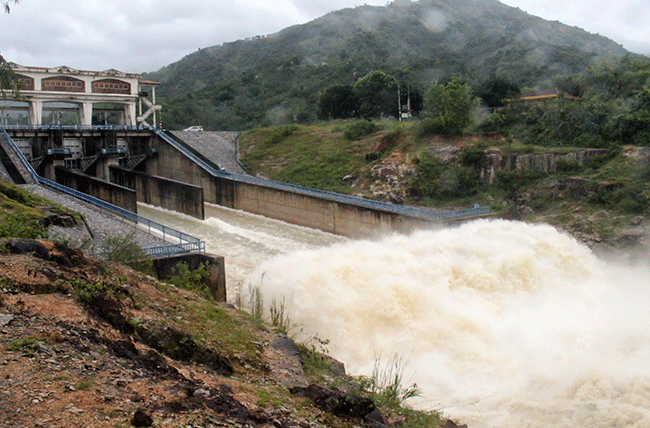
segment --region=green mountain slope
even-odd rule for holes
[[[305,122],[315,119],[318,92],[334,84],[350,84],[371,71],[379,69],[391,74],[421,93],[434,83],[459,74],[475,85],[491,77],[500,77],[524,86],[548,88],[553,86],[553,78],[584,70],[595,58],[608,55],[622,56],[628,53],[621,46],[604,37],[556,22],[549,22],[493,0],[422,0],[418,2],[396,2],[384,7],[365,6],[333,12],[308,23],[288,28],[274,35],[239,41],[202,49],[145,77],[161,82],[159,93],[165,101],[163,120],[167,128],[174,129],[192,124],[201,124],[213,129],[245,129],[253,126],[292,122]]]

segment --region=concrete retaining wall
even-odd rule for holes
[[[157,151],[158,155],[149,159],[145,163],[145,173],[154,176],[163,177],[180,182],[194,185],[203,189],[204,198],[205,202],[216,203],[217,188],[212,176],[198,165],[170,145],[157,138],[152,143]]]
[[[56,178],[55,181],[61,184],[83,193],[93,196],[107,202],[135,213],[137,213],[137,198],[135,190],[124,187],[81,173],[60,167],[55,167],[54,170]]]
[[[205,218],[204,209],[204,199],[203,188],[163,177],[154,176],[116,166],[109,167],[110,175],[110,181],[125,187],[135,190],[139,202],[148,204],[183,213],[202,220]]]
[[[437,223],[433,219],[414,217],[402,214],[358,206],[315,196],[305,195],[287,190],[234,180],[226,176],[215,177],[206,171],[166,142],[156,139],[155,144],[159,155],[146,161],[146,170],[148,174],[166,177],[170,179],[193,184],[203,188],[205,201],[230,208],[237,209],[290,223],[317,229],[327,232],[354,238],[367,238],[386,233],[399,232],[407,233],[417,229],[436,227]]]
[[[398,232],[407,233],[417,229],[430,228],[435,225],[434,221],[339,202],[278,189],[246,183],[230,181],[234,189],[233,208],[277,219],[299,225],[314,228],[331,233],[354,238],[365,238],[387,233]],[[230,187],[224,182],[229,180],[217,179],[221,184],[221,188]],[[230,204],[230,197],[227,198],[221,205]]]
[[[171,278],[175,273],[176,266],[181,262],[187,263],[190,270],[195,270],[203,263],[208,263],[209,267],[210,275],[208,279],[208,285],[211,291],[213,299],[218,302],[226,302],[226,282],[224,257],[207,254],[197,253],[193,253],[153,259],[154,266],[158,278],[163,280]]]

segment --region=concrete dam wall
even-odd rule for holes
[[[219,171],[199,161],[183,150],[178,141],[172,142],[160,136],[152,141],[159,155],[146,160],[145,172],[149,175],[164,177],[203,188],[203,195],[206,202],[265,216],[294,224],[318,229],[327,232],[354,238],[365,238],[392,232],[409,232],[416,229],[431,228],[441,221],[434,211],[399,206],[342,195],[273,182],[246,176]]]
[[[204,201],[210,203],[352,238],[365,238],[387,233],[400,232],[407,233],[416,229],[431,228],[450,219],[433,211],[376,201],[275,182],[222,170],[218,159],[173,135],[154,129],[105,129],[98,127],[68,129],[64,127],[45,128],[11,130],[18,145],[41,176],[70,186],[135,212],[137,201],[184,213],[202,219],[204,215]],[[484,214],[489,209],[481,207],[461,213],[458,217]]]

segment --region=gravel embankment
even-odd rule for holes
[[[78,225],[74,227],[65,227],[51,226],[49,230],[51,239],[67,240],[71,245],[80,245],[86,240],[90,240],[90,252],[101,252],[107,237],[118,237],[123,238],[133,234],[136,241],[143,248],[170,244],[161,238],[152,235],[139,229],[132,223],[121,219],[109,213],[75,198],[55,191],[39,185],[25,185],[26,189],[33,193],[81,214],[85,221],[85,225]]]
[[[238,162],[237,147],[237,143],[240,133],[236,132],[217,132],[205,131],[201,132],[179,131],[171,131],[174,135],[182,140],[187,144],[226,171],[231,173],[242,174],[248,174]]]

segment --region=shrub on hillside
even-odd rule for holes
[[[35,239],[44,238],[48,234],[46,230],[38,219],[25,214],[16,214],[8,212],[0,215],[0,238],[10,237],[15,238]]]
[[[135,270],[147,273],[151,272],[153,268],[153,263],[146,252],[140,246],[135,239],[135,233],[131,233],[125,237],[121,237],[109,236],[104,243],[104,250],[107,260],[124,264]]]
[[[368,120],[359,120],[349,123],[351,124],[347,125],[344,131],[344,137],[351,141],[357,140],[378,131],[380,127],[375,123]]]

